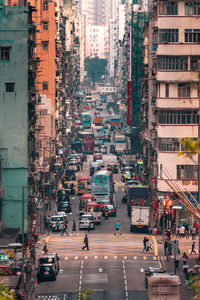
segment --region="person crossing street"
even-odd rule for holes
[[[85,234],[84,241],[84,246],[82,248],[83,251],[86,247],[87,249],[88,252],[89,250],[89,248],[88,241],[89,243],[87,234]]]

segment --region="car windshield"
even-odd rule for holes
[[[62,216],[60,217],[53,217],[52,216],[51,221],[55,222],[59,221],[57,222],[62,221],[63,221],[63,217]]]
[[[39,259],[39,263],[42,264],[55,263],[55,261],[54,257],[42,257],[40,258]]]
[[[106,205],[105,209],[106,208],[110,210],[113,209],[114,209],[113,205]]]
[[[69,206],[69,202],[64,202],[66,203],[60,203],[60,205],[58,206],[65,207]]]

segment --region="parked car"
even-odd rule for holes
[[[113,163],[111,163],[107,165],[107,170],[112,171],[114,173],[118,174],[118,165]]]
[[[101,153],[106,154],[107,154],[107,146],[105,145],[100,145],[99,150]]]
[[[56,270],[53,264],[48,263],[48,264],[39,265],[38,267],[37,274],[37,281],[39,282],[47,280],[51,280],[55,281],[56,279],[56,274],[57,276]]]
[[[85,214],[80,217],[79,225],[79,229],[88,229],[90,223],[90,229],[95,229],[95,225],[94,218],[92,215],[87,214],[87,215]]]
[[[60,211],[64,211],[66,213],[71,213],[72,211],[70,203],[67,201],[63,202],[60,202],[58,205],[57,210]]]

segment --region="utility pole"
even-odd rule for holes
[[[49,202],[48,205],[49,203],[48,207],[49,205],[49,210],[51,210],[51,151],[52,139],[50,136],[50,154],[49,169],[49,176],[50,190],[49,198]]]
[[[24,289],[24,191],[26,187],[27,189],[27,186],[22,186],[22,270],[21,275],[22,289]]]
[[[198,94],[199,102],[199,106],[198,117],[199,115],[198,124],[198,137],[197,144],[198,146],[198,142],[200,138],[200,89],[199,91],[200,87],[200,81],[198,84]],[[198,153],[198,201],[200,204],[200,153]],[[199,223],[198,229],[199,231],[198,233],[199,237],[199,247],[198,258],[200,262],[200,221]]]

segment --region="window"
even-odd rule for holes
[[[161,124],[197,124],[198,122],[198,115],[197,110],[193,111],[161,111],[159,112],[158,121]]]
[[[200,2],[185,2],[185,15],[200,15]]]
[[[48,8],[48,2],[46,1],[44,2],[43,3],[43,10],[46,10],[47,12]]]
[[[188,68],[188,57],[186,56],[158,56],[157,61],[158,59],[158,69],[163,70],[187,70]]]
[[[190,83],[178,83],[178,97],[182,98],[183,96],[183,98],[188,97],[190,97]]]
[[[45,81],[43,83],[43,90],[48,90],[48,83],[49,82]]]
[[[1,61],[9,61],[10,59],[10,47],[0,47],[1,51]]]
[[[178,152],[180,149],[180,144],[177,138],[159,138],[158,141],[158,147],[159,151],[174,152]]]
[[[191,56],[191,61],[190,66],[191,70],[199,70],[200,68],[200,56]]]
[[[42,41],[43,49],[44,50],[48,50],[48,41]]]
[[[48,30],[48,21],[44,21],[43,24],[43,30]]]
[[[11,82],[7,83],[5,83],[5,86],[6,92],[14,92],[14,89],[15,83]]]
[[[182,180],[186,179],[191,180],[197,180],[198,178],[198,166],[196,165],[177,165],[177,179],[181,179]]]
[[[159,15],[178,15],[178,2],[168,1],[160,1],[159,4]]]
[[[159,42],[161,43],[170,42],[168,43],[178,42],[179,40],[179,30],[177,29],[159,29]]]
[[[169,96],[169,83],[166,83],[165,86],[165,97],[168,98]]]
[[[185,29],[185,42],[188,43],[186,42],[191,43],[200,43],[200,29]]]

